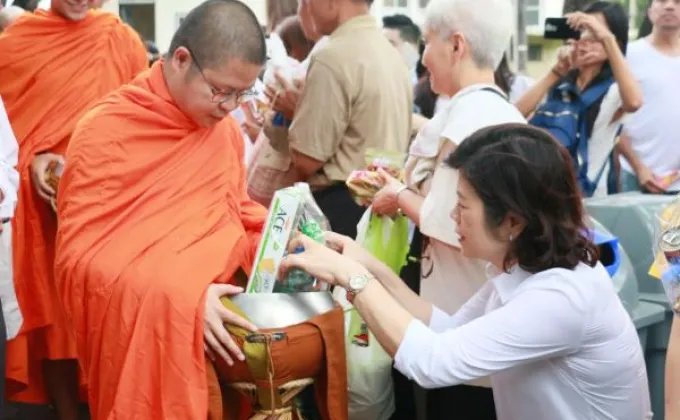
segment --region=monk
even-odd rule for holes
[[[255,327],[222,306],[220,297],[242,291],[232,284],[236,274],[249,274],[267,211],[246,195],[243,141],[238,123],[229,114],[247,97],[267,58],[264,35],[253,12],[238,0],[208,0],[190,12],[173,36],[167,56],[134,81],[100,102],[79,122],[68,149],[65,172],[59,184],[56,282],[67,313],[75,325],[79,353],[87,378],[92,420],[154,419],[205,420],[209,409],[206,352],[231,362],[244,356],[225,330],[225,322],[253,331]]]
[[[14,279],[18,302],[24,317],[24,322],[17,338],[8,343],[7,368],[7,396],[9,400],[33,403],[52,402],[61,420],[76,419],[78,406],[78,376],[74,333],[66,321],[54,282],[54,246],[57,220],[51,205],[55,192],[45,181],[45,171],[52,162],[61,162],[76,123],[95,102],[132,79],[147,67],[146,50],[139,36],[116,16],[100,11],[88,11],[88,0],[52,0],[51,10],[24,14],[0,35],[0,91],[19,145],[18,169],[21,179],[18,202],[13,225]]]

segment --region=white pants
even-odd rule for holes
[[[22,324],[23,320],[18,304],[14,287],[12,263],[12,236],[11,223],[7,223],[3,225],[3,231],[0,235],[0,300],[2,304],[2,309],[4,317],[7,335],[7,340],[10,340],[16,336]]]

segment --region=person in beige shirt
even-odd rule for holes
[[[351,172],[365,167],[365,153],[368,148],[406,152],[410,138],[412,102],[412,92],[408,68],[399,54],[384,36],[369,11],[371,0],[334,0],[334,7],[328,7],[329,0],[300,0],[307,3],[314,25],[321,35],[330,35],[325,46],[313,55],[302,94],[288,133],[289,146],[295,179],[309,183],[313,189],[315,198],[329,220],[333,230],[352,237],[356,237],[356,226],[365,210],[353,201],[345,182]]]

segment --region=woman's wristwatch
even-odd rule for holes
[[[373,275],[367,273],[365,274],[351,275],[347,287],[346,299],[352,304],[356,297],[371,281],[376,279]]]

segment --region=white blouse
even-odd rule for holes
[[[435,307],[429,327],[416,320],[412,321],[395,356],[395,367],[423,387],[432,388],[454,385],[490,375],[499,420],[549,419],[554,420],[641,420],[652,418],[645,362],[635,327],[622,305],[605,269],[599,264],[594,268],[581,264],[573,270],[552,269],[533,275],[516,267],[509,273],[494,274],[481,290],[452,317]]]

